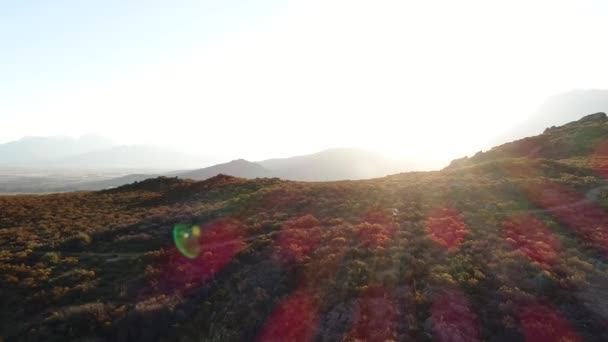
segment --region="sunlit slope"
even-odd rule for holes
[[[563,126],[547,128],[543,134],[518,140],[495,147],[486,152],[480,152],[471,157],[454,160],[448,168],[470,165],[482,162],[502,159],[524,157],[530,159],[550,159],[579,164],[590,167],[603,165],[603,163],[594,164],[608,157],[608,119],[605,113],[596,113],[584,117],[577,121],[571,122]]]
[[[7,340],[217,340],[417,340],[510,341],[567,340],[603,341],[608,339],[608,192],[600,169],[563,161],[591,157],[603,136],[580,137],[587,130],[604,130],[605,118],[599,117],[548,131],[543,138],[534,138],[542,155],[518,152],[521,141],[508,144],[441,171],[405,173],[371,180],[312,183],[286,181],[275,178],[245,179],[219,175],[203,182],[159,177],[106,191],[36,196],[0,197],[0,301],[0,335]],[[185,255],[174,244],[173,226],[196,226],[198,245]]]

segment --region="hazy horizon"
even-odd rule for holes
[[[112,0],[101,5],[71,1],[50,4],[27,1],[1,7],[0,26],[4,43],[0,50],[0,113],[3,123],[0,133],[0,144],[27,136],[78,136],[93,133],[112,139],[118,145],[158,145],[196,155],[208,155],[224,160],[240,158],[258,160],[307,154],[335,147],[355,147],[376,151],[394,159],[443,162],[478,151],[496,136],[528,119],[547,97],[575,89],[608,89],[608,71],[604,66],[608,50],[601,42],[605,39],[602,20],[608,13],[608,5],[599,1],[554,1],[491,3],[484,1],[429,1],[424,3],[393,1],[373,4],[359,1],[255,2],[230,1],[216,4],[188,1],[175,8],[159,2],[150,2],[144,7]]]

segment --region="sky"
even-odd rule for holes
[[[307,0],[303,1],[163,1],[149,0],[61,1],[26,1],[0,2],[0,143],[29,136],[101,134],[120,144],[159,144],[193,154],[254,160],[310,153],[332,147],[359,147],[377,151],[393,158],[444,161],[474,153],[488,141],[526,119],[550,95],[575,89],[608,88],[607,2],[599,0],[551,1],[430,0],[410,1]]]

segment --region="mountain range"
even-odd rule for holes
[[[434,341],[608,341],[608,196],[608,115],[595,112],[561,126],[549,126],[541,134],[510,142],[456,161],[440,171],[406,172],[380,178],[330,182],[306,182],[269,178],[250,179],[221,175],[202,180],[156,177],[102,191],[23,196],[0,196],[0,289],[0,335],[6,340],[60,341],[69,340],[112,341],[283,341]],[[316,155],[284,160],[255,163],[239,160],[182,175],[203,178],[228,169],[260,173],[306,167],[336,152],[329,150]]]
[[[172,174],[180,178],[188,178],[196,180],[202,180],[216,175],[220,173],[243,178],[274,177],[291,180],[306,181],[320,181],[351,180],[380,177],[400,172],[411,170],[406,163],[398,162],[385,158],[378,154],[366,150],[353,148],[337,148],[326,150],[313,154],[252,162],[241,159],[201,169],[180,173]]]
[[[97,190],[110,188],[159,176],[167,176],[185,179],[203,180],[221,174],[245,178],[279,178],[291,180],[310,181],[318,181],[349,180],[381,177],[392,174],[411,170],[407,164],[398,162],[385,158],[378,154],[364,150],[352,148],[341,148],[325,150],[314,154],[254,162],[241,159],[193,170],[155,173],[139,173],[123,175],[117,177],[101,176],[80,178],[75,176],[71,177],[49,176],[28,177],[10,176],[0,177],[0,192],[9,193],[27,193],[67,191]],[[78,160],[90,160],[91,165],[99,165],[103,158],[95,160],[96,156],[107,155],[108,151],[94,152],[78,157]],[[140,158],[147,158],[149,154],[142,154]]]
[[[86,135],[76,139],[68,137],[57,136],[55,137],[25,137],[19,140],[6,143],[0,145],[0,165],[8,165],[38,163],[48,162],[52,160],[74,156],[98,150],[108,149],[113,146],[111,140],[97,135]]]
[[[246,178],[277,178],[301,181],[319,181],[352,180],[381,177],[402,172],[417,170],[416,161],[402,162],[393,161],[373,152],[352,148],[334,148],[306,155],[255,161],[240,159],[212,165],[211,159],[191,156],[164,148],[152,146],[127,146],[115,145],[108,139],[95,135],[87,135],[76,139],[64,137],[29,137],[0,145],[0,193],[32,193],[81,190],[96,190],[110,188],[156,176],[168,176],[186,179],[202,180],[220,174]],[[497,136],[493,145],[497,145],[524,137],[524,142],[509,143],[505,146],[519,146],[526,143],[520,150],[530,152],[527,148],[530,144],[542,142],[547,136],[533,137],[550,127],[578,119],[582,113],[608,112],[608,90],[593,89],[589,90],[577,90],[549,97],[527,121],[515,127],[503,136]],[[511,147],[499,147],[454,162],[451,166],[499,154]]]
[[[182,168],[189,168],[211,163],[209,159],[201,158],[178,152],[167,148],[143,145],[114,145],[111,140],[97,135],[86,135],[79,138],[61,137],[25,137],[16,141],[0,144],[0,167],[5,168],[11,167],[57,169],[104,170],[128,169],[135,170],[168,170]]]
[[[204,180],[220,174],[244,178],[277,178],[300,181],[322,181],[351,180],[375,178],[412,170],[407,164],[392,161],[372,152],[350,148],[324,150],[314,154],[253,162],[241,159],[194,170],[173,172],[161,174],[136,174],[90,182],[82,182],[68,186],[63,190],[96,190],[110,188],[159,176],[171,176],[183,179]],[[447,170],[469,165],[476,165],[485,161],[493,161],[509,158],[529,158],[536,159],[547,158],[561,161],[565,163],[588,165],[588,156],[593,154],[593,149],[599,144],[599,140],[608,136],[608,119],[602,111],[582,118],[559,127],[553,126],[547,127],[543,133],[497,146],[485,152],[480,152],[471,157],[465,157],[452,161]]]

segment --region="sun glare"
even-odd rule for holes
[[[30,96],[39,99],[17,107],[14,115],[27,118],[45,112],[35,134],[74,134],[74,130],[108,132],[116,141],[129,144],[155,142],[199,154],[209,145],[225,159],[244,157],[251,160],[313,152],[332,146],[357,146],[378,151],[397,159],[426,158],[443,163],[459,156],[473,153],[482,145],[530,115],[546,96],[578,86],[602,86],[608,77],[601,59],[606,49],[587,55],[582,63],[575,49],[564,49],[566,42],[581,46],[588,40],[577,40],[576,31],[586,37],[598,36],[600,20],[581,19],[571,14],[588,11],[585,6],[542,1],[532,3],[519,1],[500,4],[469,0],[416,2],[390,1],[372,5],[362,1],[312,1],[293,3],[258,21],[254,21],[244,30],[226,30],[224,39],[200,44],[193,42],[189,49],[175,50],[162,60],[154,59],[133,65],[123,72],[97,76],[88,80],[65,81],[64,86]],[[130,127],[146,121],[146,129],[134,131]],[[546,16],[545,6],[550,4],[554,11]],[[541,28],[537,21],[539,15],[546,19]],[[16,129],[28,124],[17,120]],[[174,139],[175,134],[194,139]],[[583,75],[595,75],[593,79],[582,79]],[[561,78],[553,76],[557,67]],[[71,121],[69,128],[61,123]],[[563,25],[566,17],[571,25]]]

